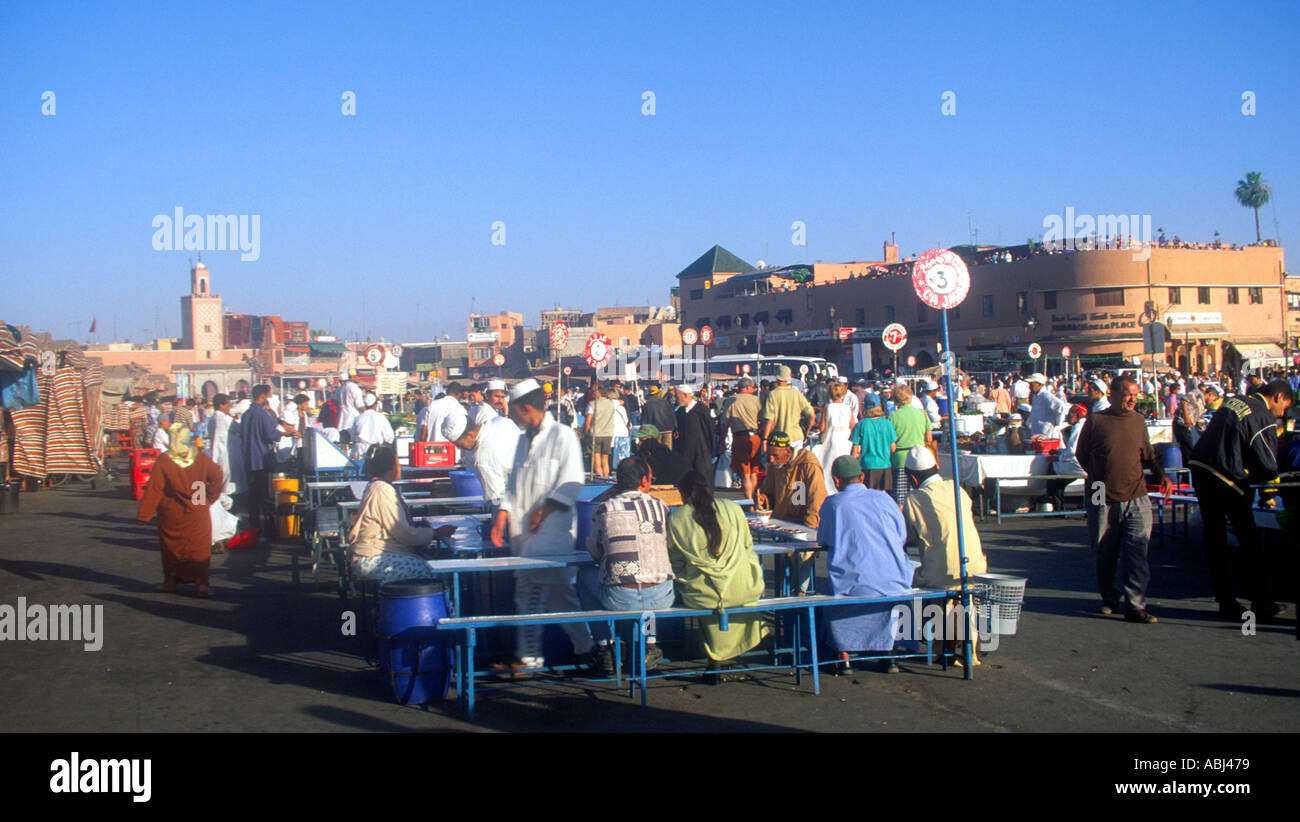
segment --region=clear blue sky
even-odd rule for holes
[[[1235,180],[1256,169],[1274,186],[1275,204],[1260,211],[1264,237],[1299,233],[1300,6],[1293,2],[960,3],[943,13],[892,3],[727,3],[455,4],[215,3],[143,4],[10,2],[0,12],[0,319],[82,339],[96,316],[100,340],[146,337],[180,333],[178,297],[188,290],[188,251],[154,251],[152,217],[173,212],[261,215],[260,260],[241,263],[238,251],[203,254],[228,311],[279,314],[342,334],[400,339],[463,338],[472,297],[479,311],[517,310],[533,325],[541,308],[664,303],[675,274],[716,242],[748,260],[778,264],[879,258],[882,241],[895,231],[904,254],[968,241],[968,211],[983,242],[1017,243],[1040,235],[1048,213],[1147,213],[1170,234],[1197,240],[1254,241],[1253,217],[1232,198]],[[356,117],[341,115],[343,91],[356,92]],[[807,225],[807,246],[790,244],[795,220]],[[956,93],[957,115],[941,116],[943,92]],[[1241,94],[1257,95],[1257,115],[1243,117]],[[493,221],[506,223],[506,245],[491,245]],[[56,115],[40,114],[45,90],[56,92]],[[656,116],[642,116],[642,94],[656,94]]]

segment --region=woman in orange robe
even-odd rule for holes
[[[177,583],[196,583],[200,597],[210,597],[209,572],[212,540],[210,505],[218,500],[225,479],[218,465],[193,443],[193,434],[185,424],[174,424],[169,428],[170,444],[168,452],[157,460],[138,509],[137,521],[145,525],[157,514],[164,580],[157,590],[173,594]]]

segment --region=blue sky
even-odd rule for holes
[[[280,314],[343,335],[395,339],[463,338],[468,311],[516,310],[532,325],[540,308],[665,303],[674,275],[716,242],[747,260],[774,263],[875,259],[892,231],[905,254],[968,241],[968,212],[983,242],[1017,243],[1041,234],[1048,214],[1152,214],[1154,224],[1190,240],[1254,241],[1253,213],[1236,205],[1231,190],[1247,170],[1262,170],[1276,197],[1260,214],[1264,237],[1296,234],[1300,183],[1300,61],[1294,58],[1300,8],[1294,3],[955,3],[942,11],[860,3],[224,4],[6,3],[0,11],[0,319],[83,339],[94,316],[100,341],[118,338],[179,334],[179,296],[188,290],[188,252],[153,250],[155,214],[259,214],[260,259],[244,263],[237,251],[203,253],[227,311]],[[343,91],[356,94],[356,116],[341,114]],[[1244,117],[1241,94],[1254,91],[1258,113]],[[806,246],[791,245],[795,220],[806,224]],[[56,115],[40,113],[45,90],[55,91]],[[956,116],[940,113],[945,91],[956,94]],[[492,223],[505,222],[506,244],[492,245]],[[655,93],[655,116],[641,114],[644,91]]]

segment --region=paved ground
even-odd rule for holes
[[[106,626],[103,650],[89,653],[73,642],[0,642],[0,729],[14,731],[321,731],[356,730],[621,731],[1294,731],[1300,729],[1300,670],[1292,607],[1282,625],[1262,625],[1254,637],[1215,619],[1199,546],[1153,545],[1151,607],[1161,624],[1143,627],[1095,614],[1097,602],[1081,519],[1032,519],[981,528],[992,570],[1028,576],[1029,590],[1018,636],[1006,638],[969,682],[957,671],[904,663],[901,675],[825,676],[820,697],[784,672],[770,672],[711,688],[691,678],[653,684],[648,710],[610,687],[567,680],[487,697],[474,724],[464,722],[454,704],[426,710],[386,702],[375,674],[363,661],[357,639],[342,636],[332,576],[316,588],[293,546],[233,553],[213,558],[213,600],[153,592],[162,575],[153,530],[134,524],[135,504],[121,485],[96,492],[84,487],[22,495],[21,513],[0,517],[0,603],[103,603]],[[1294,564],[1278,573],[1295,580]]]

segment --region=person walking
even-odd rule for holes
[[[1102,412],[1089,415],[1079,436],[1075,457],[1087,475],[1085,498],[1087,524],[1095,561],[1103,615],[1123,611],[1126,621],[1149,624],[1158,621],[1146,608],[1145,595],[1149,580],[1148,547],[1152,524],[1151,506],[1142,469],[1150,470],[1167,498],[1173,489],[1151,445],[1143,416],[1135,410],[1139,389],[1133,378],[1118,377],[1111,384],[1110,396],[1116,403]]]

